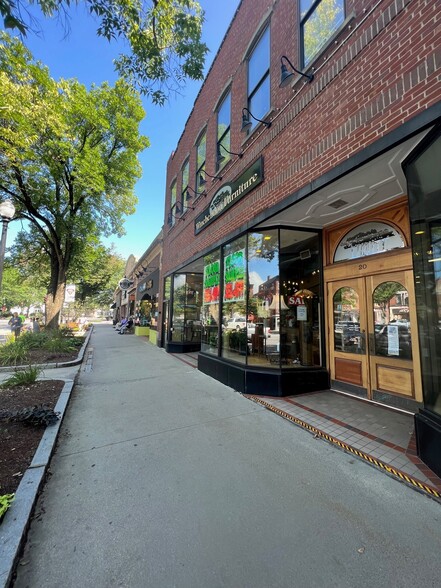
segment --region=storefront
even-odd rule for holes
[[[426,257],[412,249],[412,233],[430,235],[427,250],[433,249],[434,261],[418,271],[418,276],[437,271],[434,197],[430,200],[432,223],[430,231],[417,226],[418,231],[411,231],[406,179],[401,163],[420,149],[430,128],[394,145],[360,166],[360,156],[352,161],[353,169],[313,193],[273,215],[269,212],[265,221],[256,218],[254,228],[196,258],[165,280],[165,296],[163,304],[163,322],[167,350],[176,352],[199,351],[199,369],[240,391],[252,394],[287,395],[329,388],[413,412],[423,407],[423,377],[420,356],[435,357],[421,346],[421,341],[431,341],[436,348],[436,336],[418,335],[424,317],[439,315],[440,281],[432,274],[434,296],[427,301],[429,289],[414,277],[414,263]],[[206,208],[195,220],[195,234],[200,233],[243,196],[230,197],[253,176],[258,186],[264,175],[256,176],[256,163],[229,186],[222,185]],[[416,163],[408,163],[408,174],[414,173]],[[438,405],[428,396],[430,411]],[[438,144],[434,142],[430,149],[435,152]],[[421,207],[421,197],[413,199]]]
[[[416,302],[416,318],[418,325],[424,407],[415,416],[418,452],[421,458],[441,477],[441,293],[441,175],[440,171],[441,153],[441,127],[438,126],[409,158],[405,163],[404,167],[409,187],[409,199]]]
[[[156,269],[145,278],[138,281],[137,290],[137,300],[135,316],[135,324],[141,326],[147,326],[152,329],[157,330],[159,315],[158,297],[159,287],[159,269]]]
[[[434,10],[422,0],[397,3],[386,0],[367,8],[357,0],[341,1],[339,22],[327,2],[315,0],[301,14],[298,3],[282,0],[269,6],[262,0],[242,0],[194,105],[177,146],[168,160],[164,216],[163,270],[161,277],[161,344],[171,352],[199,351],[198,369],[243,393],[279,396],[329,389],[417,414],[419,436],[440,434],[439,326],[441,281],[438,277],[437,224],[439,220],[439,140],[431,136],[441,119],[438,62],[433,42],[420,51],[419,31],[432,31],[436,21]],[[328,18],[326,40],[305,60],[305,49],[321,36],[312,32]],[[394,43],[401,33],[410,39],[405,45]],[[300,68],[287,72],[292,56]],[[398,72],[389,63],[402,63]]]

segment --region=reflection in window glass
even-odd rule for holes
[[[220,273],[220,251],[217,250],[212,253],[204,257],[203,290],[202,319],[202,329],[201,350],[207,353],[217,355],[218,351],[219,314],[220,298]]]
[[[176,221],[177,207],[177,190],[176,183],[175,181],[171,187],[170,207],[170,211],[168,219],[168,225],[173,227]]]
[[[307,66],[313,58],[327,42],[343,22],[345,17],[344,0],[319,0],[314,2],[302,0],[301,5],[301,38],[303,58],[303,67]]]
[[[181,193],[181,201],[183,211],[185,209],[186,201],[187,200],[189,196],[187,192],[187,190],[189,182],[189,162],[187,159],[187,161],[184,165],[182,170],[181,187],[182,192]]]
[[[201,339],[201,322],[200,318],[202,301],[202,275],[198,274],[176,274],[174,277],[173,290],[173,311],[172,334],[171,338],[172,342],[191,343],[197,344]]]
[[[360,330],[360,313],[359,296],[355,289],[348,287],[341,287],[334,295],[333,302],[334,324],[334,350],[348,353],[365,354],[365,340]]]
[[[183,333],[185,317],[186,293],[186,278],[185,274],[177,274],[174,276],[173,287],[173,304],[172,323],[171,328],[172,332],[171,341],[182,342],[183,340]]]
[[[222,357],[245,363],[248,350],[248,345],[246,327],[247,318],[246,307],[246,237],[244,236],[223,247],[223,263],[224,281],[222,295],[223,300],[222,313]]]
[[[279,257],[278,252],[279,246],[277,230],[266,230],[268,231],[250,233],[248,237],[248,306],[247,337],[249,350],[248,365],[260,365],[277,367],[280,362],[280,298]]]
[[[407,290],[399,282],[384,282],[377,286],[373,293],[374,331],[375,329],[375,355],[380,356],[394,357],[404,359],[412,359],[411,340],[411,334],[409,312],[409,298]]]
[[[318,234],[310,232],[281,229],[280,234],[280,289],[281,293],[280,304],[280,356],[282,367],[298,368],[304,366],[321,366],[320,307],[320,247]]]
[[[206,149],[206,134],[205,132],[199,141],[197,146],[196,185],[196,192],[202,192],[203,184],[200,179],[205,180],[205,175]]]
[[[268,27],[262,35],[254,49],[249,59],[248,66],[248,108],[255,117],[262,119],[270,109],[270,33]],[[252,129],[258,122],[250,116],[251,127]]]
[[[231,151],[230,144],[231,105],[231,93],[228,93],[222,102],[218,111],[217,134],[217,155],[218,159],[217,168],[224,165],[231,158],[229,151]]]
[[[406,166],[405,170],[409,192],[410,213],[413,238],[412,241],[415,281],[416,304],[423,385],[424,403],[425,408],[441,415],[441,175],[439,171],[441,156],[441,136],[438,131],[429,144]]]

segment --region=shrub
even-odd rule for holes
[[[53,352],[68,352],[75,351],[76,346],[72,339],[63,337],[54,337],[46,340],[42,345],[43,349]]]
[[[2,346],[0,346],[0,365],[16,365],[22,362],[26,359],[28,349],[27,349],[25,344],[23,344],[20,337],[16,340],[9,340]]]
[[[8,509],[14,499],[14,494],[6,494],[4,495],[0,495],[0,519],[1,519]]]
[[[26,370],[20,371],[15,373],[6,380],[1,384],[0,388],[8,388],[16,386],[25,385],[29,385],[35,383],[42,370],[39,366],[30,366]]]

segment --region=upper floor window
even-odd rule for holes
[[[201,192],[203,188],[203,184],[200,183],[201,175],[204,180],[204,176],[206,159],[206,132],[201,137],[197,145],[197,150],[196,173],[196,191]]]
[[[269,27],[267,27],[256,44],[248,60],[248,109],[256,118],[263,119],[270,109],[270,34]],[[252,128],[258,123],[251,116]]]
[[[176,221],[177,207],[177,193],[176,182],[174,182],[171,188],[170,212],[169,215],[168,224],[173,227]]]
[[[217,155],[218,157],[217,168],[220,168],[220,158],[223,166],[230,158],[230,135],[231,113],[231,94],[229,91],[220,105],[217,115],[218,120],[217,127]]]
[[[328,41],[343,22],[345,17],[345,0],[300,0],[300,32],[302,63],[303,67],[307,67],[314,57]]]
[[[189,182],[189,161],[187,160],[184,165],[182,169],[181,193],[181,199],[182,209],[184,210],[186,202],[189,196],[187,191]]]

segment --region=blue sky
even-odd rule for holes
[[[108,247],[113,242],[117,252],[125,258],[131,254],[140,257],[158,233],[163,223],[166,167],[167,160],[176,146],[202,82],[189,82],[182,95],[172,97],[167,105],[160,107],[152,105],[147,99],[143,100],[146,116],[141,126],[141,133],[149,137],[151,146],[140,155],[143,174],[135,189],[139,202],[136,213],[125,221],[126,236],[119,238],[114,237],[103,241]],[[96,22],[84,13],[83,8],[73,8],[69,13],[71,17],[70,31],[67,38],[62,25],[55,19],[39,19],[41,32],[38,36],[30,34],[25,42],[35,58],[47,65],[53,78],[75,78],[88,87],[93,83],[100,85],[104,80],[113,83],[116,79],[112,62],[121,50],[116,45],[96,36]],[[206,63],[207,72],[238,6],[240,0],[198,0],[205,11],[204,40],[210,50]],[[14,236],[19,228],[19,222],[10,224],[9,230],[8,245],[12,244]]]

